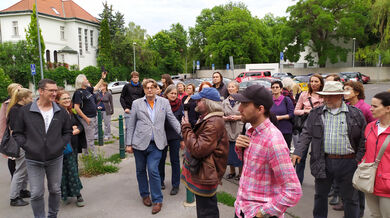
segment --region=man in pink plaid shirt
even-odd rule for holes
[[[235,205],[235,213],[236,217],[284,217],[284,213],[288,208],[297,204],[302,194],[301,186],[289,156],[289,150],[281,132],[270,121],[269,116],[273,101],[271,93],[264,87],[259,85],[253,85],[244,90],[242,93],[232,95],[233,98],[241,103],[239,110],[241,114],[243,122],[251,123],[252,127],[247,131],[246,136],[240,135],[236,142],[236,151],[244,163]]]

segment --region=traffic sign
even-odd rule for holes
[[[36,75],[36,68],[35,64],[31,64],[30,67],[31,71],[31,75],[34,75],[32,76]]]
[[[284,60],[284,53],[282,52],[280,52],[280,60]]]
[[[226,69],[229,70],[230,68],[229,64],[226,64]]]

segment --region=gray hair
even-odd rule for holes
[[[291,78],[287,77],[283,79],[282,82],[284,87],[288,90],[292,90],[295,84],[295,83]]]
[[[206,107],[209,113],[216,112],[223,112],[223,110],[222,103],[217,101],[215,101],[208,99],[204,98],[205,104]]]
[[[173,84],[169,85],[165,90],[164,93],[164,97],[168,98],[167,97],[167,96],[171,91],[176,89],[177,90],[176,86]]]
[[[233,84],[237,89],[238,91],[239,89],[239,83],[235,80],[231,80],[228,84],[228,85]]]
[[[80,74],[76,77],[75,82],[75,88],[78,89],[82,88],[84,80],[86,77],[84,74]]]

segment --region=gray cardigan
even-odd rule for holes
[[[244,123],[241,121],[225,121],[225,128],[227,132],[229,139],[229,141],[236,141],[237,138],[242,131]],[[229,100],[229,97],[222,102],[222,104],[224,112],[224,116],[235,115],[240,115],[240,111],[239,113],[238,108],[240,105],[239,101],[238,103],[237,101],[234,107],[231,107]]]
[[[126,129],[126,137],[125,142],[127,146],[131,145],[134,149],[141,150],[146,150],[150,143],[153,133],[154,140],[158,149],[162,150],[168,144],[164,125],[166,120],[170,123],[171,127],[181,136],[181,129],[179,121],[176,118],[173,113],[169,102],[167,99],[157,96],[156,95],[156,100],[154,105],[155,113],[154,121],[152,121],[149,115],[147,106],[146,97],[140,98],[134,101],[133,100],[132,109],[130,115],[129,125]]]
[[[96,93],[96,98],[97,102],[103,102],[105,108],[106,114],[107,115],[112,115],[114,112],[113,102],[112,95],[111,93],[107,91],[103,97],[100,95],[102,94],[100,91]]]

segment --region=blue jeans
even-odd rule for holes
[[[61,197],[61,181],[63,161],[63,155],[53,160],[43,162],[26,159],[28,177],[30,185],[31,193],[31,204],[34,215],[35,218],[45,218],[44,186],[45,174],[46,174],[48,190],[49,192],[48,205],[49,209],[47,218],[56,218],[59,210],[60,201]]]
[[[328,194],[330,190],[332,184],[335,179],[340,188],[340,192],[341,196],[344,200],[344,218],[358,218],[360,209],[359,208],[359,200],[358,191],[353,188],[352,183],[352,178],[355,171],[357,167],[357,162],[353,159],[334,159],[326,158],[326,172],[327,178],[323,179],[315,179],[315,194],[313,216],[315,218],[326,218],[328,211]]]
[[[157,148],[155,144],[151,142],[146,150],[140,150],[134,149],[134,155],[136,163],[136,172],[139,190],[140,194],[142,198],[147,197],[151,192],[152,202],[155,203],[162,203],[163,197],[161,190],[161,182],[158,167],[162,155],[162,151]],[[147,166],[148,170],[149,181],[148,182],[146,171]],[[149,184],[150,186],[150,193],[149,190]]]
[[[165,163],[168,150],[168,146],[169,148],[169,152],[171,165],[172,173],[171,184],[172,182],[172,187],[179,187],[180,183],[180,160],[179,155],[180,145],[180,141],[181,140],[178,139],[174,140],[168,140],[168,144],[162,152],[162,156],[159,165],[159,171],[162,185],[164,183],[165,177]]]

